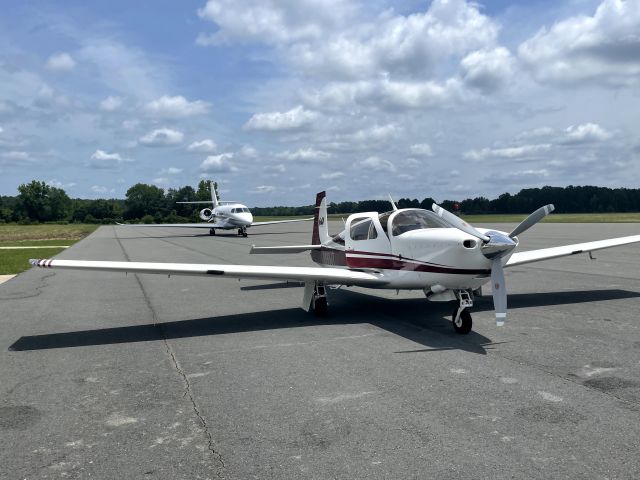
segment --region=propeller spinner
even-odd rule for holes
[[[536,210],[521,222],[508,236],[500,232],[494,231],[489,231],[484,234],[480,232],[463,220],[434,203],[431,207],[435,213],[453,227],[482,240],[481,251],[485,257],[492,260],[491,271],[492,293],[497,326],[503,326],[506,319],[507,307],[507,292],[504,274],[502,258],[515,248],[517,244],[514,239],[519,234],[529,229],[554,210],[554,205],[550,204]]]

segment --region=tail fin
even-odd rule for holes
[[[215,186],[213,181],[209,181],[210,185],[211,198],[214,209],[215,208],[219,206],[219,202],[217,196]]]
[[[322,191],[317,194],[316,199],[314,221],[312,239],[312,245],[316,245],[323,244],[330,240],[330,237],[328,231],[328,222],[326,198],[326,192]]]

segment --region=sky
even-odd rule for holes
[[[349,0],[170,0],[48,2],[5,0],[0,27],[0,195],[15,195],[17,185],[37,179],[65,189],[72,198],[124,198],[127,188],[140,181],[166,188],[196,185],[200,179],[218,180],[222,198],[256,206],[310,204],[319,190],[327,190],[330,202],[387,197],[451,199],[497,195],[530,187],[580,185],[640,188],[640,0],[423,1]]]

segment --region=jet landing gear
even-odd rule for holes
[[[246,227],[240,227],[242,228],[238,228],[238,235],[243,237],[247,237],[248,236],[247,229]]]
[[[461,290],[455,292],[458,301],[458,305],[454,308],[452,319],[452,324],[455,332],[459,334],[468,334],[472,328],[472,318],[468,308],[473,307],[473,299],[469,292],[465,290]]]
[[[210,228],[209,233],[211,236],[215,236],[216,234],[215,230],[214,228]]]

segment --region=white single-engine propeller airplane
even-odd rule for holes
[[[252,247],[251,253],[294,253],[310,251],[312,259],[321,267],[302,267],[159,263],[69,260],[31,260],[32,265],[51,268],[177,275],[289,280],[305,282],[302,309],[321,315],[327,314],[327,286],[358,286],[383,289],[421,289],[430,301],[456,301],[452,326],[457,333],[469,333],[472,327],[472,319],[468,309],[473,306],[473,297],[483,284],[491,282],[497,325],[503,325],[507,311],[507,294],[503,268],[639,242],[640,235],[630,236],[557,247],[514,253],[519,243],[518,235],[529,229],[554,209],[553,205],[544,206],[531,214],[510,233],[473,227],[435,204],[432,211],[414,208],[398,209],[392,201],[393,210],[382,214],[375,212],[356,213],[349,216],[342,232],[334,236],[329,235],[325,191],[317,194],[312,241],[309,245],[270,247]]]
[[[259,226],[283,223],[289,223],[314,220],[312,218],[296,219],[272,221],[254,222],[253,217],[249,209],[244,205],[237,202],[219,201],[216,194],[213,182],[210,182],[211,201],[193,201],[175,202],[181,204],[211,204],[211,208],[205,208],[200,211],[199,215],[202,220],[208,223],[184,223],[162,224],[125,224],[117,223],[118,225],[130,227],[155,227],[188,228],[209,228],[209,235],[215,235],[215,229],[230,230],[237,229],[240,236],[247,237],[247,228],[255,226]]]

